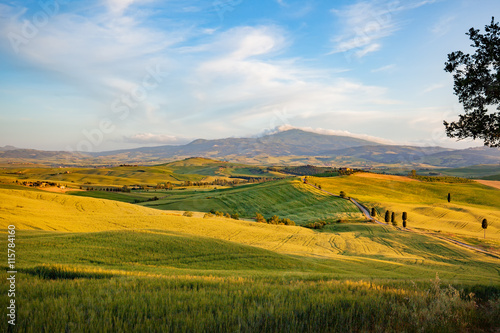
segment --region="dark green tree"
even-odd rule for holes
[[[484,239],[485,237],[485,232],[488,226],[488,224],[487,219],[483,219],[482,222],[482,227],[484,231]]]
[[[404,212],[402,213],[403,227],[406,228],[407,222],[406,224],[407,218],[407,212]]]
[[[395,214],[396,213],[392,212],[391,217],[391,222],[393,223],[397,222],[395,220]]]
[[[373,217],[377,216],[376,215],[376,212],[375,208],[372,208],[371,210],[371,214],[369,214]]]
[[[467,34],[472,42],[471,46],[475,49],[475,53],[471,55],[458,51],[448,54],[448,60],[445,64],[445,71],[453,74],[454,84],[454,93],[459,97],[459,102],[463,105],[465,113],[459,116],[459,120],[451,123],[444,121],[447,137],[461,139],[470,138],[483,140],[485,146],[500,147],[500,112],[493,111],[491,106],[500,111],[500,25],[492,18],[490,25],[485,26],[485,33],[481,34],[479,29],[471,28]]]
[[[451,203],[451,193],[448,193],[447,199],[449,203],[450,201]]]
[[[340,191],[339,197],[340,195],[341,198],[345,198],[346,197],[346,193],[344,191]]]
[[[387,210],[385,214],[385,222],[388,223],[390,222],[390,212]]]

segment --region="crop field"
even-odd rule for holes
[[[96,326],[108,331],[156,331],[183,332],[187,331],[300,332],[336,331],[444,331],[493,330],[500,327],[500,279],[499,260],[426,235],[412,233],[389,226],[354,221],[360,216],[353,210],[351,222],[327,224],[320,232],[297,226],[284,226],[214,217],[208,218],[182,216],[182,210],[176,213],[112,200],[67,195],[2,184],[0,188],[0,228],[4,237],[8,225],[16,225],[18,330],[70,331],[89,332]],[[206,192],[176,191],[165,205],[173,208],[174,199],[186,203],[192,198],[191,208],[203,206],[196,203],[196,196],[221,204],[220,209],[245,205],[245,211],[260,203],[259,210],[290,217],[295,207],[302,216],[328,214],[351,209],[349,201],[330,196],[297,180],[282,180]],[[1,285],[0,303],[7,302],[6,284]],[[220,195],[215,201],[205,198]]]
[[[264,177],[284,177],[284,175],[277,172],[268,172],[266,167],[252,166],[217,161],[201,158],[190,158],[185,160],[154,166],[123,166],[108,168],[12,168],[0,169],[0,178],[9,181],[49,181],[69,185],[79,184],[106,185],[114,185],[118,186],[139,184],[144,185],[154,185],[167,182],[176,183],[181,183],[185,181],[211,181],[216,178],[228,179],[239,176]]]
[[[363,219],[362,215],[352,203],[346,200],[333,197],[304,184],[298,180],[289,179],[258,184],[239,186],[234,188],[205,191],[173,191],[160,200],[140,204],[149,207],[168,210],[210,211],[211,210],[235,213],[244,218],[254,218],[256,211],[268,218],[275,215],[293,220],[298,224],[304,224],[315,221],[328,219],[333,220],[343,219],[358,220]]]
[[[396,215],[396,222],[401,225],[401,215],[405,210],[408,214],[408,227],[433,231],[455,236],[474,243],[482,244],[498,249],[500,245],[500,190],[477,183],[465,184],[430,183],[417,181],[404,177],[367,174],[359,174],[346,177],[324,178],[315,178],[310,180],[321,185],[324,189],[334,193],[345,191],[347,195],[357,199],[370,209],[375,206],[378,214],[377,218],[383,221],[386,210],[394,211]],[[485,217],[488,222],[485,240],[481,222]],[[447,194],[451,193],[451,203],[447,202]]]

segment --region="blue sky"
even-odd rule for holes
[[[500,18],[500,2],[493,0],[324,1],[260,0],[163,1],[141,0],[63,1],[44,0],[40,1],[0,1],[0,144],[39,149],[96,151],[166,144],[181,144],[197,138],[248,137],[290,128],[301,128],[327,134],[340,134],[372,139],[388,143],[442,146],[458,148],[480,146],[481,142],[462,141],[458,143],[445,137],[442,120],[455,120],[462,109],[453,93],[452,76],[443,70],[448,53],[458,50],[471,51],[466,33],[470,27],[483,29],[495,14]]]

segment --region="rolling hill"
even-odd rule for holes
[[[383,220],[386,210],[396,213],[396,222],[401,226],[401,214],[406,211],[408,215],[408,227],[451,235],[473,244],[484,244],[500,250],[500,190],[477,183],[458,184],[440,183],[434,182],[430,183],[418,181],[405,177],[362,173],[346,177],[320,178],[310,177],[310,182],[317,182],[326,190],[335,193],[342,191],[355,198],[369,208],[376,208],[379,220]],[[483,230],[480,223],[485,217],[489,224],[486,234],[486,239],[483,239]],[[447,202],[447,193],[451,193],[451,202]]]
[[[43,192],[39,190],[0,185],[0,228],[5,237],[8,225],[16,225],[16,328],[21,331],[74,332],[89,332],[98,327],[104,331],[152,332],[157,331],[182,332],[188,331],[301,332],[340,331],[437,331],[441,332],[494,331],[499,327],[499,290],[498,259],[463,248],[429,235],[410,233],[390,226],[365,223],[344,223],[328,225],[320,232],[296,226],[273,225],[222,218],[185,217],[175,213],[114,201]],[[334,204],[317,190],[304,188],[300,200],[315,199],[318,204],[308,213],[313,216],[319,208]],[[7,305],[7,284],[3,283],[0,301]],[[272,196],[263,196],[269,189],[260,188],[261,202],[268,202]],[[2,331],[8,331],[5,319],[0,325]],[[354,177],[343,177],[353,182],[352,187],[358,186]],[[8,277],[5,268],[1,274],[4,280]],[[260,201],[257,192],[252,204]],[[299,193],[285,190],[290,193],[292,198]],[[290,210],[298,203],[290,201]]]

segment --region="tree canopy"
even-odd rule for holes
[[[485,26],[485,33],[481,34],[479,29],[471,28],[467,34],[472,42],[471,46],[476,49],[474,54],[468,54],[458,51],[448,54],[448,60],[445,64],[445,71],[453,74],[454,84],[454,93],[459,97],[459,102],[463,105],[465,113],[459,116],[459,120],[451,123],[444,121],[447,137],[461,139],[470,138],[483,140],[486,146],[500,147],[500,29],[499,22],[495,23],[494,16],[490,24]]]

